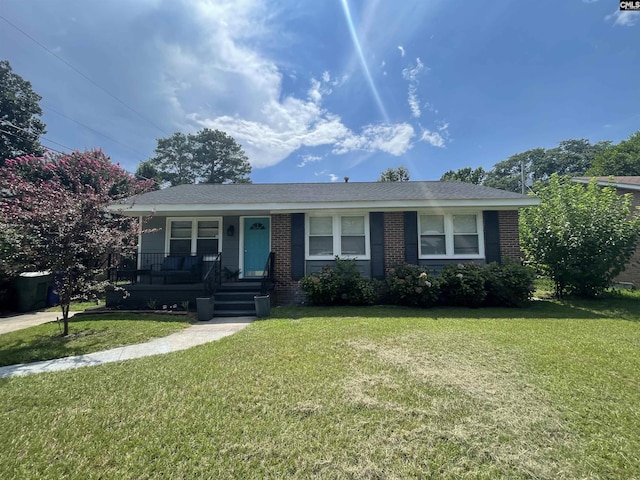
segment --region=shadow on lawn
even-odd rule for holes
[[[623,298],[601,298],[592,300],[575,299],[559,301],[555,300],[536,300],[529,303],[525,308],[482,308],[436,307],[421,309],[386,305],[366,307],[316,307],[312,306],[292,307],[281,307],[272,309],[271,318],[292,319],[323,317],[409,318],[414,317],[445,318],[458,319],[462,318],[489,319],[587,319],[611,318],[635,321],[640,321],[640,303],[637,299]]]

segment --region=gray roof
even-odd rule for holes
[[[124,203],[136,211],[143,211],[145,206],[152,207],[156,210],[175,210],[172,206],[207,206],[222,208],[233,206],[236,210],[258,205],[268,205],[270,209],[289,209],[298,204],[313,205],[317,208],[348,208],[350,203],[361,208],[364,204],[396,206],[402,202],[431,204],[440,202],[473,204],[502,203],[513,206],[524,206],[537,204],[537,199],[524,195],[492,188],[460,182],[426,181],[414,182],[368,182],[257,184],[200,184],[182,185],[151,192],[127,199]]]

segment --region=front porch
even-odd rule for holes
[[[238,279],[237,273],[224,270],[221,253],[215,256],[201,255],[176,256],[168,253],[158,254],[139,254],[127,257],[112,257],[109,261],[108,277],[117,287],[108,289],[106,293],[106,306],[110,308],[123,309],[183,309],[187,301],[189,310],[196,310],[197,298],[214,297],[214,316],[242,316],[255,315],[254,296],[269,293],[274,287],[274,264],[275,256],[272,252],[267,255],[266,262],[259,276]]]

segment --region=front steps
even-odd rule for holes
[[[259,295],[261,290],[261,281],[251,280],[241,280],[231,283],[225,283],[219,286],[215,292],[214,313],[214,317],[229,317],[252,316],[256,315],[254,296]]]

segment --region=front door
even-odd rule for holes
[[[243,268],[241,273],[243,278],[260,277],[264,274],[264,268],[268,258],[270,247],[270,219],[267,217],[245,217],[243,220]]]

